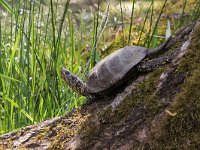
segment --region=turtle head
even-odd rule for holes
[[[61,75],[65,82],[76,92],[81,95],[86,96],[89,100],[94,99],[94,96],[88,93],[88,91],[85,83],[78,77],[72,73],[68,70],[64,68],[61,71]]]

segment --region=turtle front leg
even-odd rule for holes
[[[172,57],[173,56],[161,56],[163,57],[159,57],[155,59],[151,60],[147,62],[143,62],[138,65],[137,67],[139,71],[144,72],[152,71],[154,69],[160,66],[165,65],[165,64],[170,62]]]

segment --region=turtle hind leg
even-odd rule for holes
[[[138,70],[142,72],[152,71],[154,69],[160,66],[165,65],[165,64],[170,62],[172,57],[173,56],[164,56],[157,58],[144,63],[144,62],[139,64],[138,66]]]
[[[155,59],[155,57],[160,55],[160,54],[165,52],[165,48],[169,41],[171,40],[172,36],[170,36],[166,41],[157,47],[152,49],[147,53],[147,57],[154,57]]]

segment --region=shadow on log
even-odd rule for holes
[[[170,149],[200,149],[200,91],[200,32],[200,20],[183,28],[170,40],[166,46],[169,50],[169,53],[173,53],[173,59],[171,63],[156,69],[152,72],[140,75],[137,79],[128,83],[124,90],[117,94],[117,96],[109,101],[98,101],[75,110],[64,116],[47,120],[41,123],[23,128],[23,129],[0,136],[0,149],[18,149],[22,148],[33,149],[91,149],[111,149],[115,150],[120,149]]]

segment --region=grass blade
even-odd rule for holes
[[[5,9],[6,7],[6,9],[10,14],[14,15],[14,12],[13,11],[7,2],[3,0],[0,0],[0,2],[3,6]]]
[[[166,5],[167,0],[165,0],[161,10],[155,24],[155,26],[151,36],[150,39],[149,43],[151,43],[151,42],[153,38],[153,36],[154,36],[158,29],[158,24],[160,20],[161,16]]]
[[[4,96],[4,99],[11,103],[14,107],[19,109],[21,113],[25,115],[32,123],[33,121],[33,117],[32,119],[31,115],[27,114],[29,113],[24,110],[25,109],[20,108],[18,104],[13,100],[6,96]]]
[[[135,0],[132,0],[132,6],[131,19],[129,30],[128,41],[128,45],[130,45],[131,34],[132,30],[133,22],[133,18],[134,10]]]

